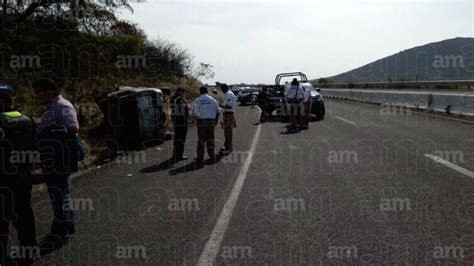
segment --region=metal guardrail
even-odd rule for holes
[[[414,92],[373,90],[375,91],[356,89],[335,89],[333,90],[329,89],[327,90],[322,90],[322,94],[324,97],[352,101],[385,105],[392,107],[397,107],[412,108],[449,114],[463,115],[469,117],[474,117],[474,95],[464,94],[451,94],[431,92]]]
[[[469,88],[474,87],[474,80],[448,80],[426,81],[403,81],[381,82],[369,82],[343,83],[339,83],[319,84],[317,80],[311,80],[311,85],[326,88],[392,88],[415,87],[454,87],[465,86]]]

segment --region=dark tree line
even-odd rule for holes
[[[8,82],[19,90],[19,102],[23,102],[25,106],[35,107],[30,88],[31,81],[41,77],[53,78],[75,102],[90,98],[92,94],[97,95],[112,88],[114,84],[138,86],[157,86],[161,84],[177,84],[185,82],[191,70],[191,56],[176,44],[163,40],[150,40],[143,31],[134,24],[117,18],[114,12],[123,8],[132,10],[127,0],[1,0],[0,22],[0,82]]]

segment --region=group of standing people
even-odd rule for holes
[[[222,155],[227,155],[233,152],[233,130],[236,126],[235,115],[234,117],[236,102],[235,96],[226,84],[222,84],[220,88],[224,96],[224,101],[219,104],[216,99],[209,95],[209,89],[203,85],[200,89],[200,96],[195,99],[190,105],[185,98],[185,89],[179,87],[171,100],[171,114],[175,131],[173,158],[176,161],[189,159],[184,154],[187,131],[188,114],[190,109],[196,121],[198,134],[198,139],[196,151],[196,162],[203,162],[206,149],[210,161],[217,161],[215,149],[215,129],[219,122],[219,118],[222,112],[223,119],[222,123],[225,139],[224,145],[219,152]]]
[[[76,111],[73,105],[61,96],[59,87],[51,79],[40,79],[32,84],[38,103],[45,109],[40,123],[37,127],[32,119],[18,111],[16,107],[16,93],[12,86],[5,84],[0,84],[0,205],[2,209],[0,215],[0,265],[7,265],[11,262],[21,265],[28,265],[43,254],[48,253],[63,246],[68,240],[70,235],[75,233],[74,215],[71,206],[71,173],[77,171],[82,146],[77,135],[79,128]],[[34,213],[31,207],[31,193],[35,177],[31,174],[33,164],[39,160],[54,214],[50,233],[39,243],[37,243]],[[7,245],[10,238],[9,233],[9,226],[11,222],[16,229],[20,245],[16,251],[9,255],[7,251]],[[18,158],[18,154],[29,155]]]
[[[70,102],[61,96],[59,88],[55,82],[49,79],[40,79],[32,84],[38,102],[44,109],[41,121],[37,126],[32,119],[16,109],[16,93],[12,86],[0,83],[0,249],[0,265],[29,265],[43,255],[59,248],[67,243],[70,235],[75,233],[74,215],[71,194],[71,174],[78,170],[78,163],[83,157],[84,150],[78,136],[79,126],[76,110]],[[198,138],[196,162],[203,162],[205,148],[210,159],[216,161],[214,133],[221,113],[223,117],[222,123],[225,137],[224,147],[220,148],[220,154],[227,155],[233,151],[233,130],[236,125],[234,114],[235,110],[235,97],[226,84],[222,84],[221,89],[225,100],[220,104],[210,95],[207,87],[200,87],[200,96],[190,105],[185,98],[186,90],[179,88],[173,97],[171,104],[173,123],[175,128],[174,149],[173,156],[174,160],[186,160],[184,154],[187,131],[188,115],[190,108],[197,122]],[[34,210],[31,206],[32,188],[37,179],[45,180],[54,215],[50,233],[41,242],[37,242]],[[8,252],[7,248],[10,238],[9,231],[10,223],[16,228],[19,242],[16,252]],[[40,165],[42,170],[40,175],[32,175],[33,165],[37,161]]]
[[[288,127],[288,131],[297,131],[300,129],[308,129],[311,118],[311,92],[300,85],[299,81],[296,79],[293,80],[286,90],[285,100],[288,104],[290,119],[290,124]],[[257,102],[261,110],[260,122],[262,123],[273,114],[271,113],[276,110],[276,103],[268,100],[271,96],[268,92],[266,87],[264,87],[257,97]],[[286,109],[286,103],[285,106],[285,111]]]

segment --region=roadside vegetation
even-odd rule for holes
[[[149,38],[136,24],[119,19],[115,14],[122,9],[132,9],[127,0],[34,0],[26,1],[0,0],[0,62],[0,82],[10,83],[16,90],[19,110],[38,119],[42,113],[36,101],[30,84],[38,78],[50,78],[56,81],[62,89],[62,94],[76,106],[81,126],[81,134],[91,150],[95,150],[94,144],[88,137],[88,132],[100,124],[103,117],[95,101],[104,93],[111,91],[117,86],[158,87],[167,87],[173,90],[179,87],[187,87],[191,98],[197,94],[198,88],[201,84],[199,79],[213,76],[212,65],[204,63],[194,63],[192,55],[177,44],[167,40]]]

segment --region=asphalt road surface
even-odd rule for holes
[[[238,126],[235,132],[234,153],[215,164],[195,165],[196,129],[190,128],[185,152],[191,159],[172,165],[165,163],[172,151],[171,142],[124,156],[75,180],[72,203],[77,215],[77,233],[65,247],[40,259],[38,265],[199,265],[216,264],[246,265],[371,264],[474,264],[474,125],[460,121],[387,109],[376,106],[326,100],[327,113],[325,120],[311,123],[310,129],[296,134],[285,134],[285,124],[274,122],[257,125],[259,108],[239,107],[236,114]],[[47,233],[52,213],[47,196],[41,193],[34,200],[39,238]],[[217,149],[223,144],[223,131],[217,126]]]

